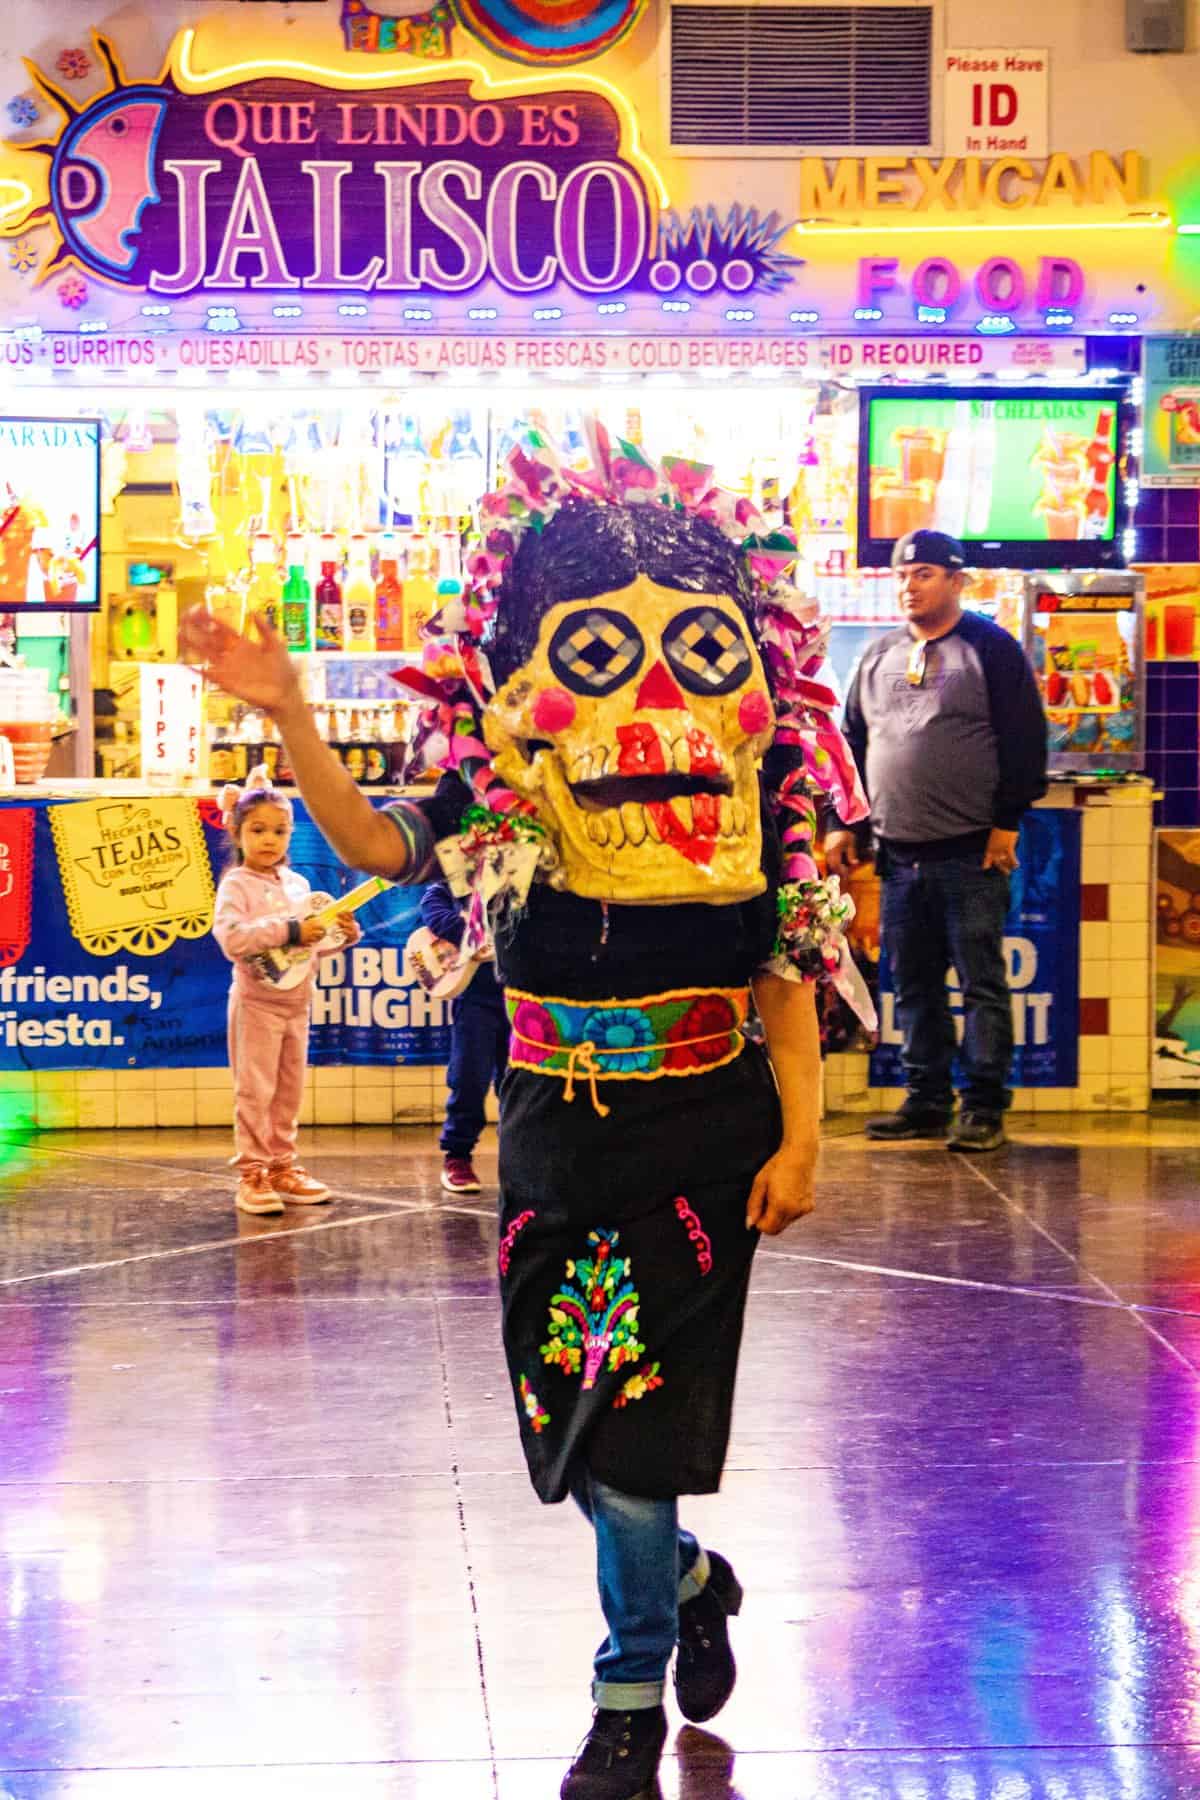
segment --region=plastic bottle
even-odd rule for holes
[[[309,653],[313,647],[313,614],[311,585],[306,572],[304,538],[297,533],[287,539],[287,576],[282,595],[283,628],[285,640],[290,651],[298,653]]]
[[[380,544],[379,578],[376,588],[376,645],[379,650],[403,651],[405,647],[404,602],[404,588],[399,575],[399,549],[394,536],[388,532],[382,538]]]
[[[340,558],[336,539],[330,534],[321,538],[320,561],[321,577],[315,592],[316,623],[315,628],[317,651],[341,651],[343,647],[343,601],[341,585],[337,577]]]
[[[277,564],[275,542],[270,533],[259,533],[254,538],[251,551],[251,580],[247,607],[251,614],[263,616],[275,631],[281,630],[281,616],[282,585]]]
[[[364,533],[355,533],[350,540],[347,572],[343,590],[343,646],[348,651],[373,652],[376,645],[375,620],[375,585],[371,574],[369,541]]]
[[[421,631],[430,621],[438,609],[436,586],[431,571],[432,549],[423,531],[413,531],[409,541],[406,574],[404,584],[404,646],[407,651],[421,648]]]

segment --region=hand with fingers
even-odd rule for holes
[[[302,698],[295,659],[289,654],[284,639],[261,614],[252,616],[252,631],[241,633],[200,606],[187,611],[179,623],[180,658],[196,665],[213,684],[270,717],[276,717]]]
[[[784,1145],[759,1171],[754,1180],[747,1207],[746,1225],[770,1236],[778,1235],[815,1209],[814,1183],[819,1145],[815,1142],[794,1146]]]

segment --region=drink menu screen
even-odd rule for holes
[[[0,423],[0,611],[43,607],[52,610],[95,608],[99,605],[100,425],[96,420],[1,418]]]
[[[1081,393],[1064,398],[1031,395],[921,398],[901,394],[871,399],[868,430],[870,537],[891,541],[913,530],[930,526],[967,542],[989,540],[1020,543],[1113,542],[1116,530],[1118,407],[1112,394]]]

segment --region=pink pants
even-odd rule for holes
[[[235,1166],[241,1169],[278,1168],[295,1162],[299,1114],[307,1063],[309,996],[301,989],[302,1005],[295,1006],[256,1002],[235,984],[230,991],[228,1022],[229,1054],[235,1089]]]

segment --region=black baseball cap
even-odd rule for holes
[[[892,569],[897,570],[916,564],[940,566],[956,573],[966,568],[966,555],[963,545],[950,535],[931,529],[917,529],[896,541],[892,557]]]

